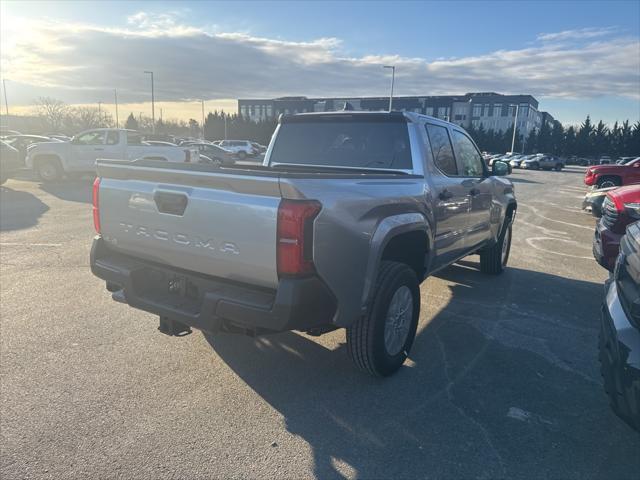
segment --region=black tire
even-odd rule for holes
[[[601,373],[604,383],[604,390],[609,398],[610,406],[614,413],[634,429],[640,432],[640,398],[634,397],[634,392],[632,387],[625,389],[619,375],[620,366],[616,365],[612,355],[610,354],[603,330],[603,326],[601,323],[599,338],[599,359],[601,366]]]
[[[247,156],[246,152],[242,151],[238,152],[238,154],[239,160],[245,160]]]
[[[35,169],[38,176],[43,182],[56,182],[61,180],[63,176],[63,170],[59,159],[55,158],[43,158],[38,160],[35,165]]]
[[[597,187],[598,189],[616,186],[620,186],[621,182],[619,178],[617,177],[606,176],[599,178],[597,182]]]
[[[503,228],[496,244],[491,247],[483,249],[479,251],[480,259],[480,269],[482,273],[490,274],[494,275],[501,274],[504,270],[507,264],[510,252],[512,233],[512,227],[510,223],[506,228]],[[503,244],[507,250],[503,256]]]
[[[383,377],[392,375],[400,368],[406,359],[413,343],[418,323],[420,306],[420,294],[418,281],[415,273],[407,264],[390,261],[382,261],[372,296],[372,300],[366,315],[361,317],[346,330],[347,347],[349,356],[358,368],[369,373],[374,376]],[[412,307],[411,318],[405,320],[409,323],[406,339],[398,352],[388,352],[385,340],[385,327],[391,301],[398,292],[405,291],[402,287],[407,287],[411,294]]]
[[[563,165],[562,164],[558,164],[555,166],[555,170],[557,171],[561,171],[563,167]]]

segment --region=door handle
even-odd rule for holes
[[[453,197],[453,193],[446,189],[442,191],[441,191],[439,195],[438,196],[440,200],[447,200]]]
[[[159,212],[179,216],[183,216],[188,202],[188,198],[186,194],[180,192],[156,191],[154,194],[154,199]]]
[[[469,192],[471,196],[475,196],[479,194],[480,192],[481,191],[475,188],[472,188]]]

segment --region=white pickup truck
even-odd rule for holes
[[[39,143],[28,150],[25,162],[27,167],[34,170],[44,182],[57,181],[64,175],[80,175],[86,173],[95,173],[95,163],[97,159],[119,159],[134,160],[138,159],[157,160],[173,162],[197,162],[199,157],[197,148],[172,146],[149,145],[144,142],[142,134],[134,130],[101,128],[82,132],[74,137],[68,142],[51,142]]]

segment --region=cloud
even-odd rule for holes
[[[552,33],[545,33],[537,35],[537,39],[541,41],[555,41],[553,42],[568,40],[591,39],[610,35],[616,32],[617,27],[609,26],[611,27],[593,28],[587,28],[568,30]]]
[[[489,52],[483,55],[432,60],[394,55],[368,55],[358,57],[343,55],[340,38],[323,38],[302,42],[253,36],[248,33],[222,32],[186,25],[176,13],[156,15],[140,12],[128,18],[127,28],[107,28],[81,24],[30,21],[26,31],[15,21],[12,28],[3,28],[3,41],[8,40],[13,48],[2,50],[2,72],[11,83],[13,103],[31,103],[37,96],[48,95],[73,103],[93,102],[111,97],[115,87],[122,102],[149,101],[148,69],[155,72],[156,99],[160,101],[187,101],[196,99],[253,98],[289,95],[325,96],[386,95],[389,74],[381,68],[383,64],[396,64],[396,87],[399,95],[425,94],[430,95],[465,93],[471,91],[496,91],[506,93],[528,93],[542,97],[565,98],[590,98],[612,96],[640,99],[640,44],[638,38],[616,36],[608,29],[586,29],[542,34],[539,42],[527,48]]]

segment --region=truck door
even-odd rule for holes
[[[106,130],[94,130],[85,132],[74,138],[71,151],[72,154],[68,161],[67,169],[78,171],[95,171],[95,159],[102,156],[105,148]]]
[[[468,194],[468,190],[463,184],[464,179],[459,176],[459,172],[448,129],[442,125],[427,123],[425,126],[432,156],[438,174],[432,176],[432,181],[435,191],[436,208],[434,214],[437,222],[436,227],[435,246],[436,250],[434,269],[450,263],[464,254],[464,240],[466,233],[468,216],[470,209],[470,200]]]
[[[123,132],[116,130],[112,130],[107,132],[106,139],[104,150],[98,153],[102,153],[96,158],[113,159],[124,159],[125,141]]]
[[[482,157],[476,146],[466,133],[456,129],[452,129],[453,144],[457,160],[458,169],[463,179],[462,184],[466,191],[470,202],[470,210],[468,218],[468,229],[465,238],[465,250],[472,251],[490,237],[491,233],[492,184]]]

